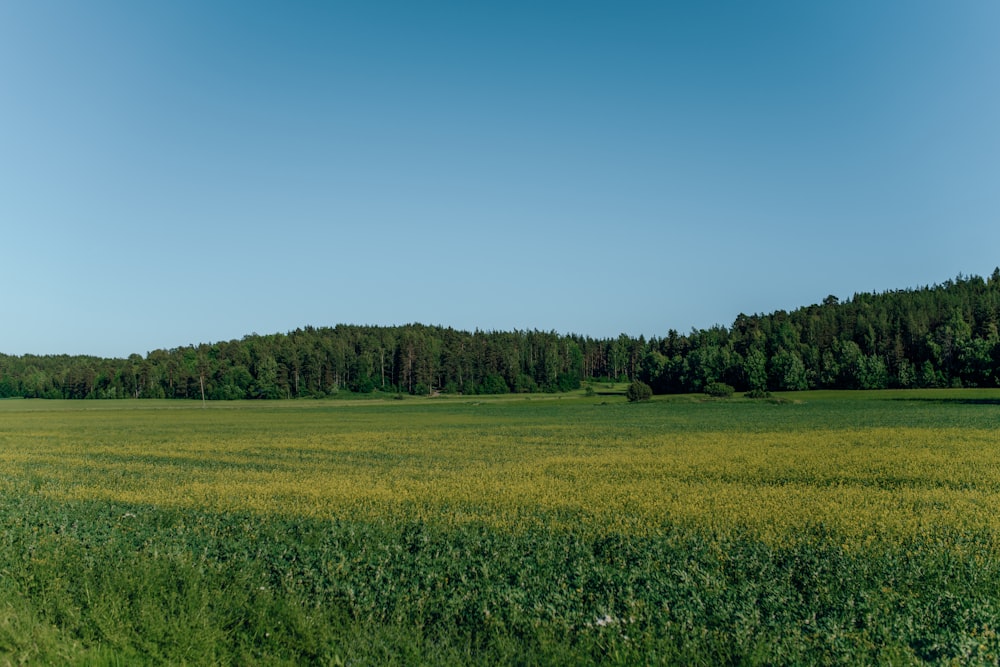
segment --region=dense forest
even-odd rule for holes
[[[548,392],[572,390],[591,380],[643,380],[658,393],[703,391],[710,383],[722,382],[741,390],[863,389],[962,386],[996,387],[1000,382],[1000,272],[999,268],[987,279],[961,276],[932,287],[855,295],[846,301],[830,295],[821,302],[789,312],[738,316],[730,328],[718,326],[681,335],[672,329],[662,339],[624,336],[608,339],[534,331],[460,331],[445,327],[414,324],[392,327],[356,326],[308,327],[283,334],[246,336],[241,340],[159,350],[122,359],[59,355],[0,356],[0,397],[55,398],[195,398],[218,399],[323,397],[345,392],[394,394]]]

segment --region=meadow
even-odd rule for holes
[[[0,664],[901,664],[999,664],[1000,643],[1000,390],[866,392],[800,392],[765,400],[673,396],[630,405],[621,396],[576,394],[501,398],[446,397],[402,400],[241,402],[0,400]]]

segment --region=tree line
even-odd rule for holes
[[[861,293],[843,301],[832,295],[818,303],[789,312],[738,316],[731,327],[720,326],[652,338],[621,336],[605,339],[538,331],[461,331],[446,327],[415,324],[390,327],[363,326],[307,327],[283,334],[250,335],[238,340],[159,350],[122,359],[61,355],[0,355],[0,397],[53,398],[107,398],[270,399],[331,396],[346,392],[408,394],[454,393],[475,394],[551,392],[574,390],[586,381],[644,381],[657,393],[701,392],[714,383],[725,383],[739,390],[866,389],[957,386],[1000,387],[1000,272],[997,268],[989,278],[960,276],[935,286],[878,293]]]

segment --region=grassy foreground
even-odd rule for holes
[[[679,397],[632,405],[615,396],[498,400],[440,399],[375,402],[190,403],[143,401],[91,402],[0,401],[0,664],[917,664],[998,664],[1000,638],[1000,391],[802,393],[783,403]]]

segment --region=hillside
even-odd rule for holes
[[[0,397],[73,398],[197,398],[217,399],[323,397],[348,391],[426,394],[435,391],[465,394],[572,390],[588,379],[642,379],[660,393],[701,391],[708,383],[722,381],[738,389],[801,390],[811,388],[877,389],[890,387],[999,386],[1000,377],[1000,272],[999,268],[987,279],[961,276],[930,287],[861,294],[843,300],[831,295],[818,303],[788,312],[738,316],[730,328],[720,326],[683,334],[671,329],[663,338],[621,337],[609,339],[536,331],[459,331],[448,327],[414,324],[392,327],[355,326],[307,327],[284,334],[250,335],[239,340],[158,350],[124,359],[58,355],[0,356]]]

